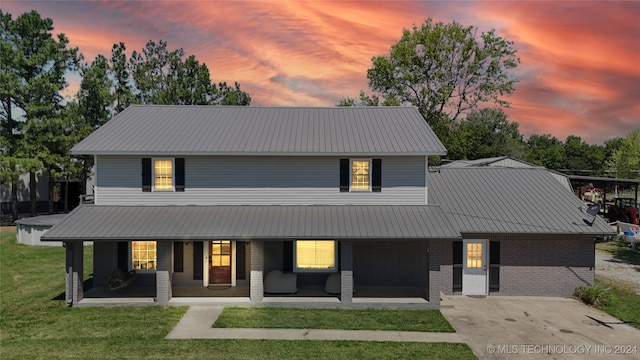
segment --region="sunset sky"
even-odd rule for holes
[[[548,133],[563,140],[569,135],[576,135],[591,144],[601,144],[607,139],[624,136],[633,129],[640,128],[640,1],[350,1],[251,1],[243,0],[209,1],[27,1],[0,0],[1,11],[11,13],[14,18],[33,9],[54,21],[54,33],[65,33],[74,47],[78,47],[89,62],[99,53],[109,57],[113,43],[125,42],[128,54],[143,47],[148,40],[166,40],[170,49],[182,47],[187,55],[193,54],[210,68],[213,81],[239,82],[242,89],[252,96],[252,105],[333,106],[342,96],[356,97],[361,89],[369,92],[366,75],[373,56],[388,54],[391,45],[399,39],[403,29],[422,24],[427,17],[447,23],[454,21],[486,31],[495,29],[497,34],[513,42],[522,63],[513,73],[519,80],[514,94],[510,98],[509,121],[518,122],[524,136]],[[77,92],[78,80],[70,78],[69,94]]]

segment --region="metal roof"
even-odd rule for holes
[[[65,220],[52,228],[41,238],[46,241],[101,240],[202,240],[221,239],[225,240],[256,239],[428,239],[460,238],[460,235],[448,221],[442,210],[435,206],[244,206],[116,206],[82,205],[69,214]]]
[[[160,155],[164,154],[179,155],[344,155],[356,154],[379,155],[446,155],[446,149],[415,107],[257,107],[209,106],[133,105],[127,108],[70,150],[72,154],[97,155],[113,154],[128,155]]]
[[[438,205],[449,214],[451,222],[463,233],[527,233],[550,234],[613,234],[607,222],[598,216],[592,227],[585,224],[584,219],[592,219],[581,211],[582,202],[570,191],[564,187],[544,168],[464,167],[466,168],[443,168],[429,174],[429,203]]]

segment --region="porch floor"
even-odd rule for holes
[[[356,286],[353,296],[355,302],[367,302],[367,299],[386,299],[390,301],[393,299],[412,299],[425,301],[425,289],[413,287],[390,287]],[[248,298],[250,295],[250,288],[247,284],[238,286],[212,286],[208,287],[200,286],[179,286],[173,287],[172,292],[174,298],[180,297],[199,298]],[[128,286],[122,288],[111,290],[105,287],[96,287],[86,290],[84,294],[84,298],[154,298],[156,295],[156,287]],[[296,294],[264,294],[265,299],[274,298],[307,298],[328,298],[338,299],[338,295],[325,293],[322,286],[299,286]]]

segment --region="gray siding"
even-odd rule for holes
[[[96,204],[101,205],[330,205],[375,205],[425,205],[425,157],[394,157],[382,158],[382,193],[358,192],[347,193],[339,191],[339,157],[187,157],[185,161],[185,192],[141,192],[141,158],[133,156],[99,156],[97,162],[97,173]]]

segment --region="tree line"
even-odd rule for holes
[[[48,173],[49,213],[54,211],[53,195],[54,183],[61,180],[78,179],[85,182],[93,165],[92,157],[70,157],[69,149],[131,104],[228,105],[250,105],[251,96],[242,90],[237,82],[230,86],[225,82],[213,83],[207,65],[198,61],[194,55],[185,56],[184,49],[170,50],[166,41],[149,41],[142,50],[128,53],[125,43],[114,44],[109,57],[101,54],[88,64],[79,49],[70,47],[68,38],[63,34],[53,35],[53,20],[41,17],[36,11],[25,13],[13,19],[11,14],[0,11],[0,180],[11,187],[12,218],[17,220],[18,183],[20,175],[29,173],[30,213],[35,216],[37,196],[36,181],[37,174]],[[74,72],[81,75],[80,90],[70,99],[65,99],[61,92],[68,87],[67,75]]]
[[[77,179],[84,183],[93,165],[92,157],[70,157],[69,149],[131,104],[228,105],[249,105],[252,99],[237,83],[213,82],[208,67],[193,55],[186,56],[183,49],[170,49],[165,41],[150,41],[139,51],[128,52],[124,42],[114,44],[109,55],[100,55],[88,63],[78,48],[71,48],[65,34],[53,34],[53,21],[32,11],[14,18],[0,9],[0,178],[3,184],[10,184],[13,218],[17,218],[17,181],[22,174],[29,174],[31,213],[36,214],[36,174],[48,171],[49,212],[53,212],[53,188],[55,181]],[[421,25],[403,31],[401,39],[391,46],[390,54],[372,57],[372,66],[367,72],[371,96],[361,91],[358,97],[344,97],[337,106],[393,106],[409,104],[416,107],[448,149],[447,160],[508,156],[569,173],[586,172],[590,175],[609,175],[640,179],[640,128],[623,138],[610,139],[603,145],[589,145],[577,136],[569,136],[564,142],[549,134],[531,136],[525,140],[516,123],[510,121],[502,109],[510,106],[505,97],[513,93],[517,80],[510,72],[520,63],[512,42],[496,35],[494,31],[478,34],[477,29],[455,23],[446,24],[428,19]],[[60,94],[68,85],[65,75],[76,72],[81,76],[80,89],[70,100]]]

